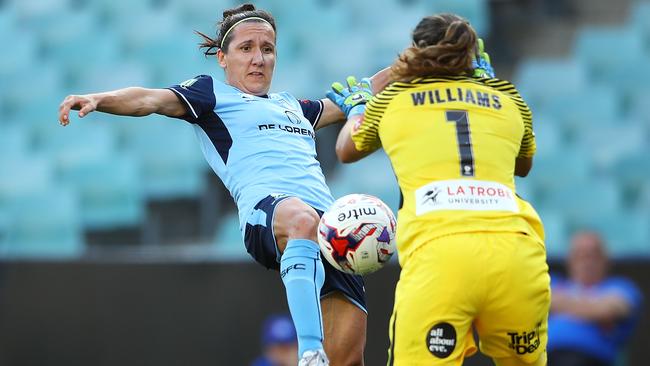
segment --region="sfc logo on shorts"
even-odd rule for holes
[[[451,324],[444,322],[435,325],[428,331],[426,338],[426,345],[430,353],[439,358],[447,358],[453,353],[457,340],[455,328]]]

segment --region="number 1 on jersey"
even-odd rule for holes
[[[468,112],[459,110],[446,111],[446,116],[447,122],[455,123],[457,140],[459,150],[461,174],[464,177],[473,177],[475,173],[474,161],[472,147],[469,125]]]

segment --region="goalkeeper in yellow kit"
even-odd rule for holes
[[[368,82],[348,79],[348,89],[336,82],[328,96],[347,114],[348,121],[340,133],[336,148],[339,159],[344,162],[357,161],[383,146],[396,174],[402,196],[398,219],[397,241],[402,272],[397,286],[390,330],[389,365],[406,366],[431,365],[460,365],[465,357],[477,351],[471,332],[473,326],[479,335],[481,351],[499,365],[546,365],[547,321],[550,299],[549,277],[540,218],[530,204],[515,194],[514,175],[526,176],[531,168],[535,146],[531,112],[512,84],[495,78],[475,77],[472,63],[477,52],[477,35],[467,21],[450,13],[423,18],[413,32],[413,45],[405,50],[392,67],[394,82],[370,100]]]

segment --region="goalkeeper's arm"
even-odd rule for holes
[[[346,117],[339,107],[328,98],[320,99],[323,103],[323,113],[316,127],[321,128],[331,124],[345,121]],[[385,68],[370,77],[372,92],[373,95],[383,90],[391,81],[390,68]]]

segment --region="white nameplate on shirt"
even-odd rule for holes
[[[510,188],[502,184],[495,182],[471,180],[445,180],[430,183],[417,189],[415,193],[416,215],[421,215],[432,211],[443,210],[464,210],[487,211],[504,211],[519,212],[515,195]]]

